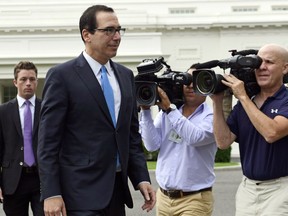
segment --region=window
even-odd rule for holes
[[[17,88],[14,86],[5,86],[7,87],[3,87],[3,103],[4,103],[16,97],[17,93]]]
[[[256,12],[258,11],[258,7],[256,6],[244,6],[240,7],[241,6],[237,7],[232,7],[232,11],[235,12]]]
[[[195,12],[195,8],[170,8],[169,11],[170,14],[194,14]]]
[[[285,5],[281,6],[272,6],[272,11],[288,11],[288,5],[284,6]]]

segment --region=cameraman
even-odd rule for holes
[[[169,98],[161,88],[157,88],[161,101],[157,104],[162,110],[157,115],[153,123],[150,107],[141,107],[140,128],[144,144],[148,151],[154,151],[159,150],[156,172],[156,178],[160,187],[157,192],[156,203],[156,208],[157,216],[176,215],[191,215],[196,216],[203,215],[208,216],[212,214],[214,201],[212,193],[212,187],[215,180],[214,167],[214,161],[217,148],[214,138],[213,131],[213,116],[212,111],[205,101],[207,96],[195,95],[192,84],[188,86],[183,86],[184,105],[177,109],[171,105]],[[192,74],[192,68],[187,72]]]
[[[241,164],[242,164],[243,178],[236,195],[236,216],[263,215],[288,215],[288,162],[287,158],[288,146],[288,92],[283,83],[283,75],[288,72],[288,51],[284,48],[275,44],[269,44],[264,46],[259,50],[258,55],[263,61],[259,69],[255,70],[257,82],[260,87],[261,91],[250,99],[246,93],[243,82],[232,75],[224,75],[223,84],[231,88],[238,101],[229,116],[226,123],[224,118],[222,105],[223,93],[212,95],[214,114],[214,133],[218,147],[223,149],[227,148],[235,141],[239,143]]]

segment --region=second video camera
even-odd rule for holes
[[[140,105],[149,106],[155,105],[159,98],[158,94],[157,87],[158,86],[163,89],[166,93],[170,101],[178,107],[183,104],[183,85],[190,85],[192,81],[192,75],[182,72],[172,71],[169,65],[165,62],[163,57],[159,57],[158,59],[146,59],[141,62],[137,67],[138,73],[135,77],[136,93],[136,98],[138,106]],[[163,74],[159,75],[155,75],[163,68],[163,66],[167,67]]]
[[[231,50],[232,54],[231,58],[220,60],[215,60],[196,65],[197,70],[193,72],[193,85],[194,89],[198,94],[207,95],[214,94],[225,90],[227,87],[220,81],[225,78],[220,74],[216,74],[211,68],[219,66],[220,68],[224,69],[230,68],[230,73],[236,77],[244,82],[246,92],[249,97],[251,97],[256,94],[260,91],[260,87],[257,83],[255,75],[255,69],[259,68],[262,64],[262,60],[257,54],[258,50],[245,50],[237,52],[237,50]]]

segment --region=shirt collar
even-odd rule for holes
[[[83,51],[83,55],[84,57],[87,61],[94,73],[97,74],[99,73],[102,66],[100,63],[95,60],[88,54],[87,53],[86,51]],[[110,63],[110,61],[108,61],[104,66],[106,67],[108,73],[109,75],[112,71]]]
[[[21,107],[23,106],[25,101],[27,100],[23,98],[18,95],[17,94],[16,98],[17,96],[18,106]],[[35,94],[29,99],[28,99],[33,106],[35,107],[35,102],[36,98]]]
[[[267,98],[279,98],[281,99],[286,96],[288,90],[284,84],[279,88],[280,89],[276,91],[278,92],[273,93],[275,94]],[[255,95],[251,97],[252,102],[254,100],[256,95]]]
[[[204,109],[206,105],[206,101],[205,101],[199,105],[195,110],[192,114],[191,112],[191,115],[187,118],[189,118],[194,115],[195,115],[195,113],[199,112],[203,112]],[[179,108],[181,109],[179,109],[182,114],[183,112],[183,108],[185,104],[184,104]]]
[[[279,90],[271,97],[280,98],[281,99],[286,96],[288,90],[284,84],[279,88]]]

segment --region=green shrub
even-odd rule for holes
[[[228,149],[222,150],[218,148],[216,154],[215,158],[215,162],[230,162],[231,160],[231,149],[232,151],[231,145]],[[157,161],[157,159],[159,151],[150,152],[148,151],[147,150],[143,144],[143,150],[147,161]]]
[[[143,144],[143,150],[146,157],[146,160],[149,161],[157,161],[158,153],[159,151],[150,152],[148,151],[147,150]]]
[[[231,149],[232,151],[231,145],[230,147],[224,150],[222,150],[218,148],[217,153],[216,151],[215,162],[230,162],[231,158]]]

